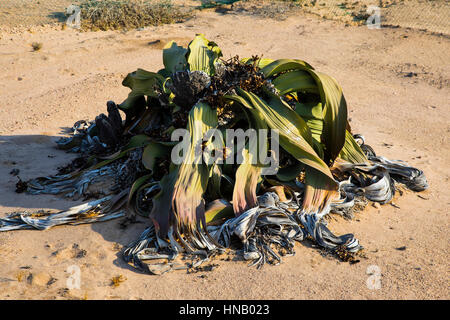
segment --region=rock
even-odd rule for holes
[[[374,208],[378,209],[382,208],[381,207],[380,203],[376,202],[373,202],[372,205]]]
[[[13,169],[8,173],[14,176],[17,176],[20,172],[20,170],[16,168],[14,169]]]
[[[416,77],[418,74],[415,72],[408,72],[403,76],[406,77]]]
[[[31,269],[32,267],[28,265],[24,266],[21,266],[20,269]]]

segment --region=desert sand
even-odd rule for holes
[[[267,265],[261,270],[248,267],[245,261],[211,261],[219,265],[214,271],[189,274],[182,271],[156,276],[140,273],[121,260],[120,249],[136,238],[150,222],[142,218],[140,223],[121,229],[118,220],[87,225],[58,227],[45,231],[17,231],[0,233],[0,299],[449,299],[449,255],[450,99],[450,42],[448,35],[406,26],[371,29],[323,19],[316,15],[299,12],[285,20],[276,20],[238,12],[220,13],[209,10],[197,13],[196,17],[183,23],[130,31],[80,32],[70,28],[62,31],[60,26],[41,26],[22,29],[3,28],[0,40],[0,217],[16,210],[64,209],[79,203],[55,196],[15,194],[16,178],[9,173],[16,167],[22,180],[55,173],[57,168],[76,156],[56,149],[54,142],[78,119],[92,119],[106,109],[106,100],[121,102],[128,95],[128,89],[120,85],[124,76],[135,69],[158,70],[162,65],[161,47],[171,39],[185,46],[196,33],[203,33],[221,47],[225,58],[238,54],[241,58],[257,54],[273,58],[299,58],[307,61],[317,69],[335,77],[342,86],[349,106],[352,130],[362,134],[377,153],[392,159],[401,159],[424,171],[430,184],[429,190],[419,193],[407,191],[394,199],[394,203],[379,207],[369,206],[350,221],[336,216],[330,222],[330,229],[337,234],[354,233],[365,248],[365,257],[357,264],[343,263],[332,257],[325,257],[311,242],[297,243],[295,256],[285,258],[280,266]],[[81,269],[81,285],[79,289],[67,289],[71,265]],[[371,290],[366,283],[374,266],[380,271],[381,288]],[[111,278],[121,275],[124,280],[118,287],[111,286]],[[42,42],[43,48],[35,53],[31,48],[31,42]]]

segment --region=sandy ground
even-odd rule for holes
[[[402,159],[425,171],[431,188],[419,194],[408,192],[394,200],[396,206],[369,207],[349,222],[338,217],[330,222],[330,228],[337,234],[353,232],[365,247],[367,257],[353,265],[323,256],[307,242],[296,245],[296,255],[285,259],[279,267],[266,266],[261,270],[250,268],[242,261],[213,261],[220,266],[214,271],[191,274],[180,272],[157,276],[142,275],[120,259],[120,249],[138,236],[147,222],[120,229],[117,221],[78,226],[64,226],[45,231],[17,231],[0,234],[0,299],[335,299],[449,299],[449,199],[450,156],[448,136],[450,131],[449,90],[450,68],[449,63],[450,41],[447,37],[407,28],[386,28],[370,30],[364,26],[351,26],[301,13],[282,21],[269,20],[250,15],[205,11],[185,23],[146,29],[142,31],[80,33],[75,30],[46,27],[39,31],[1,33],[0,45],[0,216],[15,210],[63,209],[78,203],[51,196],[32,196],[13,192],[16,178],[8,173],[15,167],[23,179],[56,173],[56,167],[66,163],[74,156],[55,149],[53,141],[80,118],[92,119],[106,109],[106,100],[123,101],[129,90],[121,86],[122,77],[137,67],[155,71],[162,66],[161,47],[170,38],[185,46],[195,34],[201,32],[221,46],[226,58],[236,54],[242,57],[263,53],[265,57],[304,59],[320,70],[335,77],[342,86],[350,108],[351,125],[354,131],[362,133],[379,154],[395,159]],[[380,270],[381,289],[369,289],[366,283],[373,264]],[[81,269],[81,289],[67,289],[72,265]],[[111,278],[121,274],[126,280],[117,287],[111,286]],[[43,43],[43,49],[32,52],[30,44],[35,41]]]
[[[426,30],[434,33],[450,35],[450,6],[448,0],[300,0],[294,1],[284,0],[280,1],[266,0],[242,0],[232,5],[219,6],[211,10],[223,11],[232,9],[232,11],[271,18],[279,20],[288,15],[296,15],[299,11],[313,14],[325,19],[341,21],[349,25],[364,24],[369,16],[375,13],[370,7],[374,6],[379,8],[381,25],[396,26]],[[14,32],[31,29],[31,31],[38,30],[43,26],[50,24],[60,24],[66,20],[65,10],[70,4],[78,5],[85,0],[1,0],[0,5],[0,31],[4,29]],[[204,2],[215,0],[160,0],[170,2],[175,6],[190,10],[197,8]],[[134,1],[152,1],[150,0],[130,0]]]

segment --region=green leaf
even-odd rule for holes
[[[152,174],[148,174],[141,177],[136,180],[133,184],[131,188],[128,196],[127,207],[131,214],[131,216],[135,216],[136,215],[136,211],[133,205],[132,205],[134,198],[135,200],[135,195],[146,182],[151,178]]]
[[[152,140],[150,137],[144,134],[140,134],[132,137],[127,144],[123,149],[128,151],[129,150],[140,147],[143,147],[149,144]]]
[[[295,103],[295,112],[305,121],[311,132],[311,135],[313,139],[313,145],[314,149],[322,160],[324,156],[323,146],[321,142],[321,136],[323,132],[323,109],[321,103],[312,102],[310,103]]]
[[[134,107],[139,100],[144,96],[148,96],[157,97],[154,87],[157,86],[161,87],[165,80],[165,78],[159,74],[147,71],[142,69],[137,70],[128,74],[124,80],[123,79],[122,85],[127,87],[132,90],[129,94],[127,99],[118,106],[122,110],[126,110]]]
[[[339,155],[340,158],[354,164],[365,163],[369,163],[369,162],[363,151],[359,145],[354,139],[352,134],[347,130],[346,131],[346,138],[344,146],[341,151]]]
[[[214,135],[210,137],[206,143],[204,156],[204,160],[207,165],[209,172],[209,180],[207,188],[208,192],[208,197],[211,199],[218,198],[222,198],[221,191],[222,167],[223,154],[222,153],[224,147],[223,134],[219,135]],[[222,132],[218,130],[214,132]]]
[[[257,157],[249,151],[247,146],[243,151],[243,163],[239,165],[238,169],[236,171],[235,185],[233,191],[233,208],[236,216],[257,205],[257,200],[256,191],[257,185],[261,178],[261,166],[256,164],[251,163],[255,160],[252,158]]]
[[[178,167],[162,178],[159,183],[161,188],[160,192],[153,197],[153,207],[150,216],[157,231],[160,237],[167,238],[169,227],[174,221],[176,219],[172,208],[172,200],[174,189],[174,185],[176,180],[178,176]]]
[[[311,212],[315,210],[323,209],[323,201],[328,201],[336,196],[338,185],[328,167],[320,157],[316,153],[311,145],[313,140],[309,129],[305,122],[292,109],[276,96],[272,96],[268,104],[253,93],[239,89],[238,93],[244,99],[247,108],[253,107],[254,112],[259,113],[267,123],[268,127],[279,131],[280,141],[281,147],[306,166],[305,168],[308,179],[303,207],[306,211]],[[233,101],[239,101],[240,99],[233,98]]]
[[[269,78],[276,74],[290,70],[295,70],[299,69],[304,70],[305,68],[308,69],[314,69],[313,67],[304,61],[295,59],[280,59],[274,61],[266,66],[261,70],[265,78]]]
[[[171,74],[175,73],[177,71],[181,71],[186,69],[187,65],[186,54],[188,51],[187,49],[177,45],[175,41],[171,41],[163,48],[163,63],[165,67],[165,70]]]
[[[310,167],[306,167],[305,182],[305,186],[304,196],[302,204],[302,213],[320,213],[334,200],[338,197],[338,188],[337,183],[334,183],[331,181],[324,175],[320,172]]]
[[[167,78],[168,78],[173,74],[170,72],[165,68],[162,69],[158,70],[158,72],[157,73],[161,75],[161,76],[167,80]]]
[[[267,155],[268,145],[267,143],[260,145],[259,142],[260,129],[268,129],[267,125],[263,118],[257,113],[250,112],[247,108],[251,106],[243,106],[243,110],[249,125],[249,129],[255,129],[255,135],[250,134],[247,142],[242,151],[243,161],[239,166],[235,174],[235,181],[233,191],[233,208],[236,215],[239,215],[249,209],[257,205],[257,197],[256,193],[258,184],[262,181],[261,173],[264,166],[258,157],[259,154]],[[244,99],[243,103],[248,103]]]
[[[323,108],[321,103],[312,102],[310,103],[295,103],[295,111],[306,123],[310,129],[313,138],[319,142],[321,141],[320,137],[322,133],[323,129]]]
[[[222,173],[221,166],[217,164],[213,164],[211,167],[210,171],[208,184],[207,189],[207,193],[209,198],[212,199],[217,198],[222,196],[221,193],[221,185]]]
[[[288,70],[294,70],[281,75],[273,80],[274,85],[283,93],[313,90],[312,83],[309,78],[305,76],[304,72],[307,72],[314,80],[320,96],[323,107],[323,131],[320,142],[324,145],[329,160],[333,161],[339,154],[345,142],[345,132],[347,125],[347,105],[341,88],[334,78],[315,70],[304,62],[302,63],[284,59],[275,61],[262,70],[266,78]]]
[[[227,219],[234,217],[233,208],[229,202],[224,199],[217,199],[207,204],[209,205],[206,206],[205,217],[206,223],[209,225],[215,225],[223,223]]]
[[[195,38],[191,41],[188,47],[188,55],[187,60],[189,67],[189,71],[203,71],[209,75],[214,75],[215,71],[215,64],[222,55],[220,48],[213,42],[207,40],[203,34],[197,34]]]
[[[276,175],[277,179],[283,182],[293,181],[302,171],[305,167],[302,163],[299,162],[294,164],[287,167],[280,168],[277,174]]]
[[[254,109],[253,108],[253,107],[247,100],[242,97],[238,95],[224,95],[224,97],[223,98],[229,102],[236,102],[240,104],[242,106],[250,110]]]
[[[144,148],[142,156],[142,162],[145,168],[152,171],[153,173],[156,160],[157,158],[161,158],[165,156],[170,152],[170,148],[157,142],[152,141]]]
[[[345,142],[347,122],[347,105],[341,88],[334,78],[322,73],[309,70],[311,74],[316,80],[319,90],[323,106],[324,121],[323,124],[323,132],[321,142],[324,144],[331,161],[334,161],[339,154]]]
[[[273,59],[265,58],[259,58],[257,62],[257,67],[261,69],[268,65],[274,61]],[[252,58],[243,58],[245,59],[241,59],[241,63],[246,64],[252,64],[254,63],[254,59]]]
[[[198,229],[198,223],[202,222],[205,223],[205,204],[203,199],[203,195],[206,190],[210,173],[206,164],[198,158],[198,148],[208,130],[217,127],[217,113],[206,103],[199,102],[191,109],[188,119],[188,130],[190,134],[190,140],[191,144],[184,160],[180,165],[178,171],[178,176],[174,186],[174,191],[172,201],[172,206],[178,221],[178,228],[180,232],[190,234],[193,230]]]
[[[272,83],[282,96],[289,93],[301,91],[314,93],[318,93],[317,85],[314,79],[308,72],[301,70],[293,70],[295,71],[290,71],[283,74],[274,79]]]
[[[253,106],[255,110],[261,113],[267,123],[268,127],[279,131],[281,147],[292,155],[298,160],[306,165],[314,168],[328,176],[333,181],[335,181],[328,167],[316,153],[312,147],[312,139],[310,130],[304,121],[293,110],[277,97],[273,96],[269,104],[254,94],[238,89],[239,94],[248,101],[248,104]]]

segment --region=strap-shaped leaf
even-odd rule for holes
[[[310,167],[306,167],[305,182],[305,187],[306,185],[302,206],[302,212],[308,214],[313,213],[317,213],[328,212],[325,210],[332,200],[336,199],[338,196],[338,189],[337,184],[332,182],[324,175],[320,172]]]
[[[282,94],[298,91],[302,91],[316,92],[311,83],[311,78],[316,82],[317,91],[320,95],[323,108],[323,133],[320,141],[324,144],[327,156],[332,162],[338,156],[345,142],[345,133],[347,125],[347,105],[341,88],[334,78],[320,72],[315,71],[312,67],[303,63],[288,62],[286,61],[278,60],[265,67],[262,71],[267,78],[288,70],[295,70],[280,75],[273,80],[274,85],[280,90]],[[309,74],[310,78],[305,75],[305,71]]]
[[[140,190],[142,186],[146,184],[151,178],[152,174],[148,174],[141,177],[134,181],[133,185],[132,185],[128,195],[127,208],[128,209],[127,216],[131,218],[133,218],[136,216],[137,210],[136,211],[133,205],[133,200],[135,200],[136,193]]]
[[[180,232],[189,234],[198,228],[200,221],[205,224],[205,205],[203,197],[207,187],[209,176],[209,172],[208,167],[199,156],[199,148],[207,131],[213,128],[217,127],[217,113],[206,103],[198,102],[192,109],[189,114],[188,123],[188,130],[190,134],[190,147],[182,164],[180,164],[178,171],[178,176],[174,186],[174,191],[172,199],[172,206],[177,218],[178,228]]]
[[[277,97],[273,96],[269,103],[266,102],[254,94],[240,89],[238,93],[256,110],[261,113],[269,128],[279,130],[280,142],[281,147],[292,155],[298,160],[306,165],[314,168],[326,175],[333,181],[335,181],[328,167],[316,153],[312,146],[312,140],[311,133],[304,120],[299,117],[293,110]]]
[[[273,59],[265,58],[259,58],[257,62],[257,67],[261,69],[268,65],[274,61]],[[241,63],[246,64],[252,64],[254,63],[254,59],[252,58],[243,58],[242,60],[241,58]]]
[[[167,43],[163,50],[163,63],[167,72],[171,74],[175,73],[177,71],[181,71],[187,69],[187,64],[186,55],[188,51],[187,49],[177,45],[175,41],[171,41]]]
[[[269,78],[279,73],[284,72],[290,70],[295,70],[300,69],[302,70],[306,68],[309,69],[314,69],[313,67],[306,62],[301,60],[295,59],[280,59],[274,61],[263,68],[261,70],[265,78]]]
[[[346,138],[345,143],[339,155],[339,157],[351,163],[357,164],[362,163],[369,163],[369,162],[363,151],[359,145],[354,139],[352,134],[347,130],[346,131]]]
[[[217,199],[207,204],[205,214],[206,223],[209,225],[214,225],[223,223],[227,219],[234,217],[232,205],[225,199]]]
[[[172,200],[175,182],[178,176],[178,168],[176,168],[161,179],[159,183],[161,189],[159,193],[153,197],[153,207],[150,216],[157,231],[160,237],[167,237],[169,226],[174,222],[175,218],[172,207]]]
[[[217,198],[222,197],[221,190],[222,170],[221,166],[217,164],[212,164],[210,170],[209,179],[207,189],[207,194],[209,198],[209,199],[213,199]]]
[[[261,167],[256,164],[252,164],[253,159],[256,155],[251,154],[246,147],[243,151],[243,156],[244,162],[240,164],[236,172],[236,178],[234,187],[233,192],[233,208],[234,212],[237,216],[249,209],[256,206],[257,204],[256,188],[261,176]]]
[[[209,179],[207,188],[207,192],[209,199],[215,199],[222,198],[221,191],[222,168],[223,156],[224,143],[223,139],[223,135],[221,131],[215,128],[214,134],[207,141],[205,146],[204,159],[207,165],[209,172]]]
[[[272,83],[282,96],[288,93],[302,91],[314,93],[318,93],[318,90],[316,82],[312,76],[307,72],[303,70],[293,70],[295,71],[290,71],[283,74],[274,79]]]
[[[324,116],[323,131],[321,142],[325,145],[326,150],[331,161],[334,161],[339,154],[345,142],[345,136],[347,124],[347,105],[341,88],[334,78],[322,73],[312,70],[308,70],[315,79],[318,86],[323,106],[324,106],[323,112]]]
[[[142,162],[145,168],[152,171],[152,173],[154,172],[154,168],[156,161],[157,158],[161,158],[167,155],[170,151],[170,147],[164,145],[157,142],[152,141],[144,148],[142,156]]]
[[[285,103],[275,96],[267,103],[253,93],[240,90],[237,92],[247,101],[247,105],[252,107],[259,112],[267,123],[268,127],[279,131],[280,141],[281,147],[301,162],[306,165],[308,179],[307,183],[309,186],[306,191],[305,198],[303,206],[309,211],[322,209],[323,200],[333,199],[336,194],[337,184],[329,168],[324,162],[316,153],[312,147],[312,139],[310,131],[305,122],[288,106]]]
[[[132,90],[129,94],[127,99],[118,106],[120,109],[125,111],[133,107],[140,98],[141,100],[143,96],[148,96],[157,97],[154,87],[157,86],[161,87],[165,80],[164,77],[157,73],[147,71],[142,69],[137,70],[128,74],[124,80],[123,79],[122,85],[127,87]]]
[[[259,144],[261,129],[268,129],[267,125],[262,118],[259,113],[251,112],[247,109],[244,109],[250,128],[255,130],[255,135],[250,135],[247,143],[242,151],[243,161],[239,166],[236,172],[235,179],[235,183],[233,191],[233,208],[236,215],[239,215],[251,208],[255,207],[257,204],[257,197],[256,193],[258,183],[262,180],[261,175],[261,171],[264,166],[259,159],[259,155],[267,155],[268,143]]]
[[[313,145],[314,149],[322,160],[324,156],[323,146],[321,142],[321,138],[323,131],[323,109],[321,103],[312,102],[310,103],[295,103],[295,112],[305,121],[311,132],[313,140]]]
[[[295,181],[295,180],[299,175],[305,167],[305,165],[299,162],[298,162],[286,167],[280,168],[277,174],[276,175],[277,179],[283,182]]]
[[[233,191],[233,208],[236,215],[239,215],[245,211],[257,205],[256,189],[258,184],[261,180],[261,170],[264,165],[259,162],[258,154],[267,154],[267,144],[259,145],[259,132],[255,131],[258,133],[255,136],[251,136],[243,152],[243,162],[238,168],[236,172],[236,179]],[[229,95],[224,98],[238,103],[246,109],[243,109],[250,127],[257,130],[262,129],[268,129],[268,126],[261,114],[256,110],[255,110],[250,101],[240,96],[234,95]],[[257,150],[250,150],[251,142],[258,146]],[[265,150],[260,150],[261,146]]]
[[[187,60],[190,71],[202,71],[206,73],[211,76],[215,74],[215,68],[214,66],[218,59],[222,54],[221,49],[213,42],[207,40],[203,34],[197,34],[195,38],[191,41],[188,47],[188,55]]]
[[[321,136],[323,129],[323,110],[322,103],[310,102],[312,103],[295,103],[295,111],[306,123],[310,129],[313,139],[316,139],[319,143],[321,140]]]

